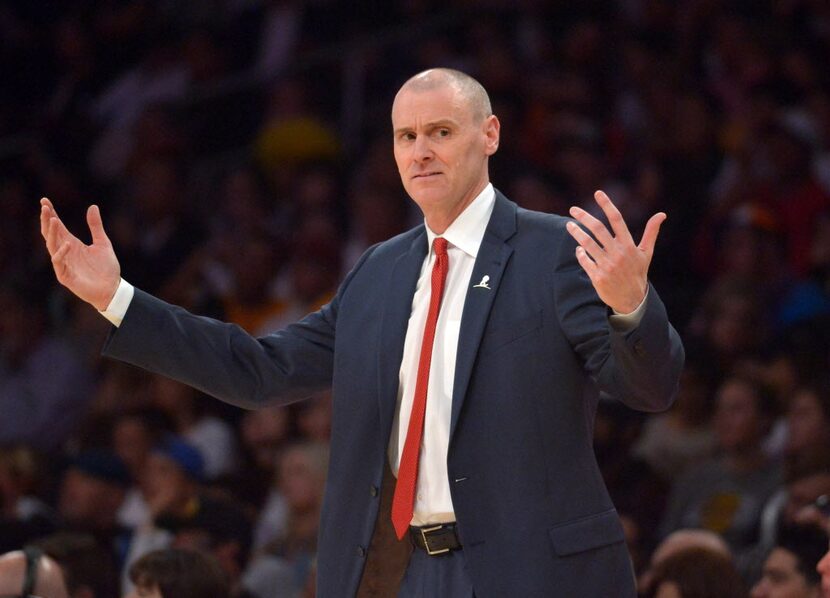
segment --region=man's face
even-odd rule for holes
[[[789,551],[781,548],[775,548],[764,563],[762,578],[752,589],[751,598],[820,598],[821,594],[818,586],[810,585],[804,576],[797,568],[798,563],[795,555]]]
[[[499,125],[495,115],[484,118],[476,114],[468,99],[450,83],[430,89],[415,89],[405,86],[396,97],[391,111],[394,136],[394,154],[404,188],[420,208],[430,222],[430,214],[441,214],[447,225],[464,210],[486,184],[488,177],[487,160],[498,148]]]
[[[124,489],[97,478],[77,469],[71,469],[66,472],[61,485],[58,507],[61,517],[70,523],[92,527],[107,527],[113,523],[118,509],[122,503],[125,495]]]

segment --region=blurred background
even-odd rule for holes
[[[640,415],[610,402],[601,404],[596,426],[596,455],[621,515],[637,572],[648,572],[655,547],[674,530],[697,527],[718,534],[746,588],[754,585],[783,525],[830,490],[830,127],[830,4],[823,0],[430,1],[234,0],[78,0],[63,3],[13,2],[0,4],[0,529],[0,553],[39,538],[97,555],[86,579],[79,564],[75,583],[97,584],[94,596],[118,596],[128,565],[150,550],[172,546],[198,548],[216,557],[240,596],[311,596],[318,515],[328,456],[330,397],[246,414],[172,382],[98,357],[109,323],[57,286],[39,234],[38,198],[49,196],[72,231],[86,233],[85,208],[97,202],[129,282],[198,313],[236,322],[253,334],[266,334],[324,304],[364,249],[420,222],[401,186],[391,153],[391,99],[404,80],[426,67],[445,66],[467,71],[486,86],[502,124],[502,146],[491,162],[491,180],[506,195],[528,209],[564,213],[573,204],[594,211],[592,192],[601,187],[616,201],[637,238],[647,218],[658,209],[667,212],[650,273],[687,348],[681,396],[668,414]]]

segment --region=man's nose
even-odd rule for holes
[[[417,162],[426,162],[430,160],[434,157],[429,140],[425,135],[418,135],[415,140],[414,145],[414,157]]]

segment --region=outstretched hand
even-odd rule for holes
[[[92,245],[86,245],[70,232],[58,216],[50,200],[44,197],[41,201],[40,225],[57,279],[62,284],[81,299],[91,304],[100,311],[105,310],[114,296],[120,281],[120,266],[108,237],[105,233],[98,206],[92,205],[87,209],[87,221],[92,237]]]
[[[618,313],[625,314],[633,312],[645,297],[647,289],[647,275],[660,227],[667,215],[662,212],[655,214],[648,220],[640,244],[636,245],[619,211],[603,191],[598,191],[593,195],[606,216],[611,227],[611,231],[599,220],[581,208],[572,207],[569,214],[593,233],[593,238],[572,221],[567,224],[567,229],[577,242],[576,258],[589,277],[601,300]]]

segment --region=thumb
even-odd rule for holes
[[[663,212],[658,212],[651,217],[646,224],[642,238],[638,247],[647,254],[649,258],[651,258],[659,231],[662,224],[668,216]]]
[[[105,232],[99,209],[97,205],[91,205],[87,211],[87,221],[91,234],[93,244],[110,244],[109,239]]]

